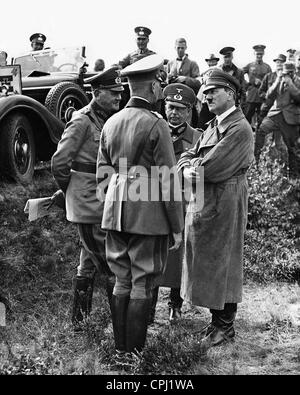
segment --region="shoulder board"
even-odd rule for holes
[[[151,111],[151,113],[152,113],[158,118],[163,118],[163,116],[159,113],[155,111]]]

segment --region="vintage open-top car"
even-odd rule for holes
[[[64,128],[64,124],[70,120],[73,112],[88,104],[91,98],[91,88],[89,84],[84,84],[84,79],[93,74],[87,74],[85,59],[85,47],[80,48],[65,48],[58,50],[49,49],[31,52],[15,58],[12,65],[0,67],[0,171],[20,182],[29,182],[32,178],[36,161],[46,161],[50,159],[55,150]]]

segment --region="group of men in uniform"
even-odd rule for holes
[[[60,189],[52,198],[56,203],[66,207],[67,219],[77,224],[82,246],[75,284],[72,320],[76,331],[82,329],[82,323],[90,314],[95,273],[99,271],[104,275],[112,319],[116,353],[118,359],[131,352],[142,351],[145,344],[148,325],[154,322],[156,304],[160,286],[170,287],[169,318],[172,323],[180,318],[183,300],[210,309],[212,320],[201,332],[201,346],[203,350],[235,338],[234,322],[238,304],[242,299],[242,271],[244,233],[246,228],[248,195],[246,173],[254,158],[253,131],[247,119],[261,107],[261,97],[265,97],[266,117],[257,133],[264,137],[272,128],[282,132],[287,118],[290,126],[284,138],[292,145],[300,124],[300,120],[291,117],[292,110],[299,109],[300,92],[294,66],[281,55],[274,59],[276,70],[272,75],[271,69],[262,60],[264,46],[255,46],[256,60],[240,70],[233,63],[233,47],[225,47],[220,52],[225,62],[216,68],[219,58],[212,53],[206,60],[210,69],[201,75],[196,62],[189,59],[186,53],[187,44],[185,39],[176,39],[177,58],[167,62],[165,70],[163,59],[148,49],[150,29],[140,26],[135,29],[138,49],[115,65],[84,81],[92,85],[93,99],[89,105],[73,114],[72,120],[68,123],[52,160],[52,171]],[[200,86],[202,104],[206,106],[210,118],[205,131],[191,127],[191,114],[196,104]],[[126,77],[131,97],[123,109],[119,110]],[[197,184],[204,182],[204,201],[199,205]],[[163,102],[165,118],[155,111],[157,102]],[[248,73],[250,94],[245,94],[244,73]],[[147,190],[147,199],[136,199],[137,191]],[[290,169],[298,169],[294,158],[290,163]],[[187,200],[185,188],[187,184],[191,188]],[[170,170],[166,171],[151,172],[153,168]],[[152,192],[160,198],[152,200]],[[254,148],[257,155],[258,142]]]

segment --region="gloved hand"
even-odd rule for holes
[[[53,194],[51,198],[51,203],[49,207],[50,207],[54,204],[60,208],[64,209],[65,211],[65,196],[64,192],[60,189]]]

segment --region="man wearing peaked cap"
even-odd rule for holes
[[[265,75],[271,72],[271,68],[268,64],[263,62],[263,58],[265,49],[265,45],[256,45],[253,46],[255,57],[255,61],[248,64],[243,68],[244,73],[248,75],[249,81],[247,88],[247,94],[245,110],[245,115],[247,119],[250,124],[252,123],[252,119],[255,113],[257,113],[257,117],[260,118],[260,110],[263,100],[259,94],[259,89],[263,79]]]
[[[114,67],[88,78],[83,82],[91,84],[93,92],[93,99],[89,104],[80,110],[73,113],[72,118],[66,125],[65,130],[53,156],[51,166],[53,175],[60,189],[53,197],[54,202],[65,196],[65,201],[67,220],[77,224],[80,239],[82,246],[80,254],[80,263],[77,269],[77,275],[75,279],[72,320],[75,331],[80,330],[82,322],[89,314],[91,309],[94,278],[97,270],[105,276],[105,284],[108,298],[110,302],[114,283],[114,276],[107,265],[105,251],[105,241],[106,233],[101,228],[101,224],[103,208],[96,196],[96,164],[101,131],[105,122],[114,112],[118,111],[123,89],[118,70]]]
[[[300,177],[300,160],[296,148],[298,143],[300,126],[300,78],[296,76],[296,70],[294,62],[285,62],[281,73],[278,73],[276,80],[268,90],[266,96],[273,104],[257,131],[255,142],[255,153],[256,161],[259,163],[260,153],[264,145],[266,135],[275,132],[280,133],[287,147],[288,155],[288,176],[296,179]]]
[[[161,115],[152,111],[153,105],[162,97],[161,82],[159,71],[163,64],[163,59],[157,55],[151,55],[128,66],[121,71],[121,75],[127,77],[129,82],[131,97],[125,108],[110,118],[106,123],[102,132],[97,163],[98,196],[105,200],[102,227],[107,230],[106,249],[108,264],[116,276],[116,284],[114,288],[112,302],[112,317],[116,352],[120,353],[141,351],[145,345],[153,289],[165,266],[169,247],[169,234],[173,235],[173,249],[179,248],[182,239],[183,221],[181,193],[174,152],[168,125]],[[109,180],[108,189],[105,177],[107,166],[112,166],[116,171]],[[161,177],[157,177],[158,169],[162,169]],[[170,172],[175,176],[170,177]]]
[[[194,91],[186,85],[177,83],[167,85],[164,89],[163,93],[165,100],[165,111],[173,143],[176,160],[178,161],[181,154],[194,146],[201,135],[200,131],[191,127],[188,123],[189,116],[196,99]],[[180,296],[181,277],[182,267],[182,261],[184,252],[183,243],[177,251],[170,251],[164,273],[162,277],[159,281],[159,285],[165,287],[171,287],[168,303],[169,309],[169,321],[175,321],[181,317],[181,309],[183,300]],[[156,303],[158,298],[159,287],[154,289],[149,322],[153,324],[154,320]],[[186,207],[184,203],[183,208],[183,215],[185,215]]]
[[[236,66],[233,62],[233,53],[236,49],[233,47],[228,46],[223,48],[218,52],[222,55],[223,55],[223,64],[220,65],[221,70],[231,75],[235,78],[236,78],[240,85],[239,91],[237,92],[236,103],[237,105],[241,105],[243,107],[246,99],[246,95],[245,88],[246,83],[244,79],[244,75],[243,71]]]
[[[201,352],[206,352],[209,347],[224,343],[235,336],[234,322],[238,304],[242,299],[243,273],[243,244],[247,218],[247,182],[246,173],[253,160],[253,132],[241,109],[235,106],[235,95],[239,88],[237,80],[229,74],[215,67],[211,72],[205,83],[204,92],[209,109],[216,116],[210,123],[193,148],[183,153],[178,162],[178,170],[183,172],[184,178],[195,185],[199,182],[204,181],[202,204],[196,199],[191,199],[185,220],[185,252],[183,262],[181,289],[181,297],[194,305],[210,308],[211,321],[201,332],[202,339],[200,345]]]
[[[32,50],[34,51],[41,50],[44,48],[44,44],[46,40],[46,36],[44,34],[40,33],[35,33],[31,35],[29,41],[30,39]]]
[[[124,58],[118,62],[118,66],[122,69],[135,62],[145,57],[156,53],[151,50],[147,48],[149,41],[149,37],[151,33],[151,31],[148,27],[139,26],[134,29],[134,30],[136,34],[136,42],[138,49],[135,51],[129,54]]]

